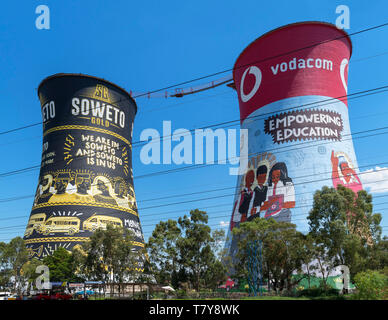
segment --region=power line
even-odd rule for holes
[[[32,170],[32,167],[28,167],[30,168],[23,168],[27,170],[25,171],[29,171]],[[21,198],[19,197],[15,197],[14,200],[18,200]],[[27,127],[32,126],[37,124],[33,124],[31,125],[25,127]],[[8,132],[15,131],[13,130],[9,130]]]
[[[249,66],[253,64],[264,62],[272,59],[277,58],[291,54],[300,51],[312,48],[319,45],[333,41],[338,40],[370,31],[385,27],[388,23],[383,24],[374,26],[341,36],[331,39],[326,40],[304,47],[296,49],[283,53],[262,59],[250,62],[250,63],[236,67],[237,69]],[[233,68],[229,68],[215,73],[199,77],[186,81],[159,89],[155,90],[133,97],[134,98],[144,96],[158,92],[163,91],[179,86],[181,86],[215,76],[217,76],[224,73],[233,71]]]
[[[272,56],[262,59],[250,62],[249,64],[243,65],[236,67],[236,69],[242,68],[250,65],[266,61],[288,55],[292,53],[312,48],[319,45],[333,41],[338,40],[374,30],[386,27],[388,23],[382,24],[363,29],[349,34],[326,40],[304,47],[292,50],[287,52]],[[218,72],[195,78],[182,82],[171,85],[158,89],[150,91],[131,97],[133,99],[152,94],[158,92],[167,90],[176,87],[184,85],[201,80],[212,77],[217,76],[224,73],[233,71],[233,68],[229,68]],[[0,136],[1,135],[25,129],[34,126],[41,124],[42,122],[26,125],[22,127],[11,129],[6,131],[0,132]],[[128,99],[121,99],[115,102],[130,100]]]
[[[216,211],[218,212],[207,213],[208,215],[208,220],[210,220],[222,218],[229,218],[230,214],[226,216],[227,215],[217,216],[209,216],[209,214],[215,214],[213,213],[224,212],[222,211]],[[4,230],[5,229],[16,229],[25,228],[25,225],[15,225],[17,226],[13,226],[1,227],[0,229]],[[307,218],[299,218],[297,219],[292,219],[291,224],[295,221],[300,221],[307,220]],[[153,226],[157,223],[152,223],[154,224],[142,224],[142,229],[145,227]],[[304,214],[293,214],[292,217],[306,215]],[[384,202],[374,205],[375,206],[380,205],[388,203],[388,202]],[[388,210],[388,207],[384,208],[379,209],[379,211],[384,210]],[[306,206],[299,206],[299,207],[292,208],[294,209],[304,207],[308,207]],[[146,232],[142,231],[144,235],[145,234],[149,233],[150,231]],[[224,226],[225,228],[229,226],[229,222],[228,225]],[[214,224],[218,226],[220,225],[218,224]],[[210,226],[214,226],[209,224],[208,224]],[[385,196],[380,196],[383,197],[387,197]],[[385,226],[381,227],[384,228]],[[172,218],[171,216],[170,219]]]
[[[228,224],[224,226],[222,226],[218,223],[216,224],[208,224],[209,227],[219,227],[217,229],[228,229],[229,228],[229,224]],[[146,234],[148,236],[152,235],[152,232],[154,231],[148,231],[143,234]],[[309,230],[296,230],[303,233],[304,232],[309,232]],[[384,231],[388,226],[381,226],[381,227]],[[215,230],[217,230],[215,229],[217,228],[212,229]]]
[[[24,229],[25,225],[19,225],[17,226],[9,226],[2,229],[10,229],[17,227],[23,227]],[[373,198],[385,197],[384,195],[382,196],[376,196]],[[221,216],[224,217],[230,217],[230,214],[227,215],[229,216]],[[384,180],[379,180],[381,181],[377,181],[375,182],[386,181]],[[204,199],[200,199],[198,200],[202,200]],[[215,197],[218,198],[220,197]],[[380,204],[375,204],[378,205]],[[382,210],[384,209],[379,209]],[[153,215],[155,215],[154,213]],[[186,202],[187,204],[187,201]],[[0,228],[1,229],[3,228]]]
[[[36,165],[28,167],[7,172],[0,174],[0,178],[12,175],[19,174],[32,171],[40,168],[40,165]],[[361,92],[370,92],[370,93],[350,98],[348,100],[381,93],[388,91],[388,87],[388,86],[384,86],[379,88],[371,89]],[[159,143],[165,139],[163,138],[167,138],[175,136],[174,134],[170,135],[159,137],[159,140],[153,142],[143,141],[138,141],[131,144],[134,147],[140,146],[146,144]],[[233,120],[225,122],[219,123],[205,127],[187,130],[190,132],[186,135],[189,135],[196,130],[198,130],[210,128],[217,127],[223,124],[232,123],[240,120]],[[284,148],[291,148],[295,146],[284,146],[275,148],[261,152],[277,151]],[[245,119],[252,118],[264,117],[266,115],[271,114],[277,112],[268,112],[268,113],[255,116],[250,116]],[[315,102],[303,105],[282,110],[282,111],[289,110],[302,107],[307,106],[311,104],[315,104]],[[376,92],[372,92],[369,91],[379,90],[382,88],[387,88],[386,90]],[[321,105],[318,104],[321,102],[316,102],[317,104],[316,108],[327,104],[331,104],[331,102]],[[88,156],[86,155],[77,157],[77,160],[80,160]],[[370,131],[369,130],[358,132],[352,134],[358,134],[368,132]],[[307,141],[297,145],[308,143],[313,143],[317,141]],[[383,128],[372,129],[371,131],[388,128],[388,127],[381,127]],[[337,100],[337,98],[332,98],[328,99],[323,100],[325,101],[332,100]],[[185,170],[185,168],[179,168],[173,170]],[[64,160],[60,160],[56,163],[66,162]],[[225,128],[231,125],[225,126],[225,125],[218,128]],[[362,93],[360,92],[357,92],[353,94],[353,95]],[[232,126],[239,124],[237,122],[236,124],[232,124]],[[124,146],[125,144],[118,146]],[[182,136],[187,136],[185,135],[179,135]],[[210,165],[208,164],[202,164],[205,165]],[[259,119],[253,121],[261,120]],[[167,173],[170,171],[168,169]]]
[[[175,195],[171,196],[167,196],[156,198],[137,201],[137,203],[151,201],[161,200],[169,198],[181,197],[199,194],[213,192],[234,189],[238,189],[235,187],[227,187],[223,188],[213,189],[208,190]],[[148,207],[142,208],[138,208],[139,211],[162,206],[167,206],[179,204],[186,203],[186,201],[193,202],[220,197],[226,197],[238,194],[238,190],[232,194],[230,194],[206,198],[198,199],[182,201],[183,202],[171,203],[164,204]],[[33,197],[36,195],[23,195],[25,196],[20,196],[8,198],[0,199],[0,203],[16,201],[19,200]],[[323,172],[306,175],[295,177],[293,177],[294,181],[298,179],[301,179],[309,177],[313,177],[313,176],[330,174],[332,171]],[[388,163],[388,162],[382,162],[378,163],[374,163],[366,165],[356,167],[353,169],[360,169],[366,167],[383,165]],[[332,179],[330,176],[329,178],[302,182],[298,183],[294,183],[294,185],[305,184],[322,181],[323,180],[328,180]],[[385,169],[376,170],[375,172],[383,171],[388,170],[387,168]],[[369,174],[369,172],[362,172],[358,175]],[[376,182],[381,182],[385,180],[380,180]],[[72,188],[73,191],[77,188]]]
[[[255,116],[251,115],[245,118],[244,121],[248,120],[255,119],[254,121],[258,121],[267,116],[281,111],[282,112],[296,109],[301,108],[312,105],[317,108],[334,103],[334,104],[339,102],[338,100],[344,99],[351,100],[371,95],[383,93],[388,91],[388,86],[382,86],[384,87],[375,88],[367,90],[361,91],[351,94],[339,97],[326,99],[320,101],[312,102],[293,107],[288,108],[277,111],[272,111]],[[206,127],[195,128],[188,130],[188,134],[179,134],[180,137],[185,136],[191,135],[196,130],[200,130],[212,128],[216,127],[220,128],[224,128],[240,124],[240,119],[236,119],[205,126]],[[152,143],[154,142],[143,141],[141,140],[132,143],[133,148],[146,144]],[[178,134],[172,134],[170,135],[162,136],[157,139],[154,143],[159,143],[167,138],[172,138]],[[320,104],[324,102],[327,103]],[[358,95],[360,96],[353,96]]]
[[[219,216],[214,217],[213,214],[224,212],[230,210],[220,210],[218,211],[210,212],[206,211],[209,217],[209,219],[220,218],[224,217],[225,218],[231,217],[231,214]],[[160,220],[158,218],[152,219],[143,219],[143,215],[141,218],[141,226],[143,227],[155,225],[155,223],[151,224],[144,224],[144,222],[151,222]],[[24,218],[28,218],[30,216],[28,215],[25,215],[21,216],[15,216],[3,218],[0,218],[0,220],[12,220]],[[383,202],[381,203],[373,204],[373,209],[375,212],[375,209],[379,211],[386,210],[388,209],[388,208],[377,208],[376,207],[384,204],[388,204],[388,202]],[[311,205],[305,205],[301,206],[297,206],[291,209],[298,209],[306,207],[311,207]],[[306,215],[306,213],[302,213],[300,214],[293,214],[292,217]],[[181,217],[176,215],[174,216],[169,216],[168,219],[172,219]],[[175,212],[181,212],[186,210],[178,210]],[[388,195],[381,196],[384,197],[388,196]],[[158,214],[158,216],[162,215],[163,214]],[[219,208],[219,205],[215,206]],[[201,208],[197,208],[195,209],[199,209]],[[381,212],[377,212],[375,213],[379,213]],[[151,216],[155,216],[154,214]],[[230,205],[230,203],[227,204]],[[206,206],[205,209],[207,208]]]
[[[153,213],[149,214],[142,214],[140,218],[142,222],[142,227],[144,226],[143,224],[146,220],[148,222],[152,221],[156,221],[159,219],[151,219],[147,220],[142,218],[151,216],[153,217],[157,216],[161,216],[172,213],[181,213],[185,211],[189,211],[193,209],[191,208],[187,208],[185,209],[174,210],[172,211],[159,213],[157,214]],[[196,207],[196,209],[202,209],[202,211],[211,208],[226,206],[230,207],[234,204],[229,201],[226,203],[220,203],[216,205],[210,205],[203,207]],[[29,217],[29,215],[25,215],[21,216],[16,216],[8,217],[0,219],[1,220],[10,220]],[[211,212],[206,211],[208,215],[222,212],[229,211],[229,209],[226,209],[221,211]],[[381,203],[373,204],[374,209],[376,209],[375,207],[384,204],[388,203],[388,202],[385,202]],[[382,195],[378,196],[374,196],[373,198],[379,198],[388,196],[388,195]],[[293,208],[294,209],[304,207],[308,207],[308,205],[304,206],[301,206]],[[304,213],[302,214],[295,214],[292,216],[305,215],[305,213]],[[385,188],[381,189],[376,189],[379,191],[384,190],[388,190]],[[301,193],[298,195],[302,194],[306,194],[311,193],[313,192],[306,192],[305,193]],[[171,217],[170,215],[169,219],[176,217],[180,217],[179,216],[175,216]],[[231,216],[230,212],[229,215],[224,217],[229,217]],[[377,209],[379,210],[384,210],[382,209]]]
[[[295,209],[306,208],[310,207],[313,205],[303,205],[301,206],[297,206],[291,209]],[[15,226],[3,227],[6,229],[18,227],[23,227],[26,225],[17,225],[19,226]],[[388,195],[381,195],[379,196],[374,196],[374,200],[376,198],[380,198],[387,197]],[[382,202],[384,203],[375,204],[374,206],[384,204],[387,202]],[[296,214],[292,216],[306,215],[304,214]],[[204,199],[196,199],[198,200],[193,200],[195,201],[206,200]],[[152,216],[161,215],[159,214],[152,214]],[[184,203],[193,202],[191,201],[185,201]],[[221,216],[224,217],[230,217],[230,214],[227,215],[229,216]],[[384,181],[386,180],[378,180],[380,181],[375,181],[377,182]],[[179,210],[175,212],[180,212],[184,210]],[[149,221],[153,221],[152,219],[150,220],[146,220]],[[379,209],[381,210],[385,210],[385,208],[383,209]],[[223,210],[219,212],[224,212],[224,210]],[[142,225],[143,228],[146,225]],[[0,219],[3,220],[8,220],[6,219]],[[210,207],[209,205],[208,207],[204,207],[206,208]],[[312,193],[310,192],[305,192],[308,193]],[[217,198],[219,197],[215,197],[213,198]],[[219,206],[218,204],[217,207]],[[215,213],[217,212],[212,212]],[[12,219],[7,219],[10,220]],[[199,209],[198,207],[197,209]],[[158,220],[157,218],[156,220]],[[0,229],[2,229],[1,227]]]
[[[232,189],[236,187],[224,187],[226,188],[215,189],[203,191],[200,191],[195,193],[174,195],[173,197],[178,197],[195,194],[211,192],[219,191],[223,190]],[[27,195],[14,197],[10,198],[0,199],[0,202],[8,202],[33,197],[34,195],[30,194],[32,195]],[[143,202],[157,200],[163,199],[171,197],[172,196],[163,196],[165,197],[149,199],[141,200],[137,200],[138,203]],[[386,164],[384,163],[378,163],[374,164],[367,165],[361,166],[359,166],[358,169],[365,167]],[[301,178],[299,177],[295,177],[294,179]],[[324,174],[323,172],[319,174]],[[202,186],[205,184],[200,185]],[[208,184],[206,184],[206,185],[210,185]]]
[[[183,168],[179,168],[156,172],[135,177],[136,179],[168,173],[185,170],[189,169],[191,167],[197,167],[206,166],[210,164],[194,164],[196,165],[187,166]],[[35,170],[41,167],[41,165],[37,165],[24,168],[6,172],[0,174],[0,178],[12,175],[19,174]],[[317,143],[317,141],[311,140],[289,146],[277,147],[272,149],[260,151],[260,152],[267,152],[274,151],[279,152],[280,149],[289,148],[291,149],[297,146],[309,143]],[[358,132],[352,134],[344,135],[343,137],[350,135],[350,136],[363,133],[376,131],[378,130],[387,129],[388,127],[382,127],[380,128],[366,130]],[[388,88],[388,85],[383,87],[377,88],[361,91],[362,92],[369,92],[382,89],[380,88]],[[307,105],[311,105],[311,103],[303,105],[289,109],[299,108]],[[331,98],[322,101],[334,100],[338,100],[335,98]],[[76,159],[79,160],[87,156],[81,156]],[[56,162],[59,163],[64,162],[64,159]],[[322,143],[323,144],[332,143],[330,142]],[[312,104],[318,104],[316,102]],[[359,92],[354,94],[359,94]],[[223,160],[228,160],[227,158]],[[313,145],[317,146],[318,144]],[[239,158],[235,157],[237,159]]]
[[[317,143],[320,141],[308,141],[290,146],[287,146],[270,149],[252,153],[247,155],[250,156],[259,155],[259,154],[272,151],[277,153],[288,152],[294,150],[300,150],[305,148],[314,147],[327,144],[331,144],[332,141],[321,143]],[[209,166],[217,165],[217,163],[206,163],[202,164],[197,164],[186,166],[182,168],[177,168],[150,173],[134,177],[137,179],[145,178],[149,177],[153,177],[157,175],[161,175],[171,173],[179,172],[188,170],[201,168]],[[344,139],[342,141],[350,140],[354,140],[378,135],[387,134],[388,132],[382,132],[384,133],[379,133],[367,135],[359,137]],[[305,147],[297,148],[293,147],[305,144],[309,144],[312,143],[313,145]],[[383,129],[388,129],[388,127],[383,127],[376,129],[372,129],[372,131],[375,131]],[[362,132],[355,133],[353,134],[357,134],[364,133],[371,130],[366,130]],[[287,150],[278,151],[283,148],[290,148]],[[238,159],[238,156],[232,158]],[[225,161],[230,159],[222,159]]]
[[[237,193],[232,193],[234,194],[229,194],[221,195],[210,197],[198,199],[182,201],[180,202],[171,203],[163,204],[147,207],[139,208],[139,210],[144,210],[157,208],[169,206],[173,205],[182,204],[200,201],[207,200],[216,199],[222,197],[229,197],[234,195]],[[320,182],[324,180],[328,180],[332,178],[331,177],[327,179],[320,179],[306,182],[296,183],[292,184],[295,186],[296,185],[311,183],[316,182]],[[382,180],[376,181],[378,182],[382,182],[387,180],[384,180],[386,179]],[[388,170],[388,168],[387,168],[383,170]],[[360,173],[359,175],[360,175],[364,173]]]
[[[229,93],[233,93],[232,92],[229,88],[229,90],[224,92],[196,99],[189,101],[184,101],[174,104],[165,106],[159,109],[161,109],[162,110],[180,105],[189,104],[195,102],[212,98]],[[41,124],[43,124],[43,122],[33,124],[29,125],[18,128],[14,128],[14,129],[2,132],[0,132],[0,135],[24,129],[35,126]],[[32,138],[25,138],[14,141],[9,142],[0,144],[0,146],[6,145],[13,144],[17,142],[23,142],[29,140],[41,139],[41,136],[35,136]],[[152,110],[142,111],[141,114],[151,112],[155,112],[155,110],[151,109]],[[89,109],[93,110],[97,107],[92,107]]]
[[[170,105],[164,106],[162,110],[180,105],[188,104],[202,100],[203,100],[226,94],[226,93],[230,93],[233,91],[230,90],[223,92],[214,95],[208,96],[193,100],[189,101],[182,102]],[[24,129],[38,125],[44,122],[35,123],[18,128],[16,128],[0,133],[0,135]],[[352,64],[356,62],[363,61],[368,59],[377,57],[382,56],[388,54],[388,52],[384,52],[379,54],[362,58],[355,60],[350,61]],[[236,122],[235,124],[224,126],[219,127],[221,128],[229,127],[239,124],[239,120],[232,120],[228,122]],[[138,148],[139,144],[144,144],[148,142],[142,141],[133,142],[134,146]],[[16,142],[37,139],[41,136],[36,136],[31,139],[21,139]],[[0,146],[3,145],[11,144],[15,143],[15,141],[12,142],[0,144]],[[169,137],[173,137],[174,135],[164,136],[160,137],[160,139]],[[388,90],[383,90],[383,91],[369,94],[369,95],[381,93]],[[153,112],[156,110],[149,110],[141,112],[143,113],[149,112]],[[348,100],[351,100],[355,98],[350,97]],[[190,132],[191,132],[196,129],[191,129]],[[95,107],[90,108],[94,109]],[[367,95],[363,95],[362,97]]]
[[[222,210],[218,211],[210,212],[206,211],[209,217],[209,221],[210,219],[219,218],[231,218],[231,214],[229,213],[225,215],[214,217],[213,214],[224,212],[230,210]],[[155,217],[155,213],[150,215],[143,215],[141,217],[141,225],[143,229],[143,227],[155,225],[156,222],[152,224],[147,225],[143,222],[162,221],[158,219],[160,218],[150,219],[144,219],[143,220],[144,216],[151,216]],[[374,212],[376,213],[388,213],[388,212],[381,212],[381,211],[386,210],[388,209],[388,208],[376,208],[376,206],[381,206],[379,205],[387,204],[388,202],[383,202],[381,203],[373,204],[373,211],[378,211],[380,212]],[[15,216],[17,217],[12,217],[0,219],[1,220],[10,220],[29,217],[30,216]],[[214,206],[209,206],[195,209],[205,209],[201,211],[203,211],[209,208],[214,207],[224,206],[219,204]],[[291,209],[298,209],[306,207],[312,207],[312,205],[305,205],[301,206],[297,206]],[[303,216],[309,213],[301,213],[299,214],[293,214],[292,217],[299,216]],[[180,210],[172,211],[172,213],[182,212],[187,211],[182,209]],[[179,216],[169,216],[168,219],[178,218],[181,216],[177,215]],[[383,195],[379,196],[374,197],[376,198],[383,198],[388,196],[388,195]],[[160,213],[156,215],[158,216],[163,215],[167,213]],[[228,202],[227,205],[230,206],[231,202]],[[187,209],[188,212],[189,211],[193,209],[191,209]]]
[[[294,221],[300,221],[307,220],[307,217],[298,219],[292,219],[292,217],[297,217],[304,216],[307,214],[292,214],[291,217],[291,222]],[[231,218],[230,215],[227,215],[223,214],[225,215],[213,216],[208,216],[208,220],[224,218]],[[142,228],[152,226],[153,226],[157,223],[145,224],[142,223]],[[293,208],[291,209],[295,209],[303,207],[310,207],[308,206],[302,206]],[[386,208],[378,209],[381,210],[388,210],[388,207],[384,207]],[[172,217],[168,219],[178,218],[181,216],[175,216],[177,217]],[[212,212],[215,213],[219,213],[223,211],[219,211],[217,212]],[[387,204],[388,202],[383,202],[385,203],[380,203],[383,204]],[[388,213],[388,211],[386,212],[383,213]]]

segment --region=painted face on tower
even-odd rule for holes
[[[348,182],[349,182],[351,178],[354,173],[353,169],[349,167],[348,163],[346,162],[344,162],[340,164],[340,168],[341,172],[344,177],[344,179]]]
[[[245,184],[247,188],[251,188],[252,185],[254,181],[255,177],[254,172],[251,170],[247,172],[245,179]]]
[[[272,182],[276,184],[279,182],[281,174],[280,170],[274,170],[272,173]]]
[[[89,190],[91,185],[91,181],[88,179],[83,179],[78,185],[77,183],[78,188],[78,192],[85,193],[86,193],[88,189]]]
[[[263,174],[259,174],[257,177],[257,182],[259,185],[263,185],[265,183],[266,179],[266,173],[261,173]]]
[[[57,192],[57,194],[61,194],[65,193],[68,183],[68,181],[61,179],[57,179],[55,183],[55,188]]]
[[[107,190],[108,189],[104,182],[100,180],[98,180],[97,183],[97,189],[103,193],[105,193]]]

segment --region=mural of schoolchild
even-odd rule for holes
[[[91,187],[91,178],[90,173],[77,173],[75,179],[75,184],[77,189],[75,194],[74,192],[71,196],[74,202],[83,202],[88,203],[95,202],[93,196],[88,193]]]
[[[94,180],[93,184],[97,191],[93,196],[96,202],[109,204],[118,206],[116,201],[112,196],[112,188],[111,183],[108,178],[107,178],[103,176],[97,176]]]
[[[243,222],[247,220],[247,216],[251,200],[253,196],[253,192],[251,188],[253,183],[255,179],[255,175],[254,170],[251,169],[246,173],[245,178],[245,186],[242,190],[237,202],[236,202],[234,207],[230,225],[231,231],[237,223]]]
[[[261,206],[263,205],[266,199],[268,190],[268,186],[266,185],[268,168],[265,164],[263,164],[258,167],[256,171],[256,179],[257,185],[254,189],[253,191],[254,193],[250,203],[248,220],[250,221],[254,218],[256,217],[260,217]]]
[[[52,196],[53,194],[50,190],[51,185],[52,187],[53,181],[53,176],[50,174],[45,174],[41,179],[41,181],[38,187],[38,188],[34,204],[34,206],[44,203],[48,202]]]
[[[128,198],[127,196],[128,192],[128,188],[126,184],[124,179],[122,177],[118,177],[114,179],[114,189],[115,195],[116,193],[115,199],[118,205],[121,207],[129,208]]]
[[[56,192],[50,198],[48,202],[50,203],[61,202],[67,202],[72,201],[72,197],[68,194],[66,192],[67,186],[68,188],[69,183],[72,179],[70,173],[68,172],[60,172],[55,175],[54,180],[54,188]]]
[[[350,189],[357,194],[357,192],[363,189],[362,184],[358,176],[353,168],[353,166],[347,154],[342,152],[334,153],[333,149],[331,154],[332,172],[332,180],[334,188],[337,188],[338,185],[342,185]]]
[[[269,218],[271,217],[278,221],[291,222],[291,212],[290,208],[295,207],[295,191],[292,179],[288,177],[288,171],[285,162],[279,162],[274,164],[269,173],[268,182],[268,188],[266,200],[262,206],[260,210],[266,210],[264,218]]]

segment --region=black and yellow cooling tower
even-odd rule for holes
[[[137,111],[136,103],[126,91],[112,83],[96,77],[79,74],[56,74],[43,80],[38,89],[43,121],[43,145],[39,181],[31,213],[24,237],[28,249],[33,257],[42,258],[53,253],[57,248],[62,247],[68,250],[86,241],[97,228],[103,228],[110,224],[130,229],[136,236],[135,247],[144,247],[144,240],[139,218],[133,184],[132,164],[131,160],[132,152],[131,142],[134,117]]]

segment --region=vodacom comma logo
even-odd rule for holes
[[[342,83],[347,94],[347,84],[345,78],[345,72],[346,66],[347,66],[349,61],[347,60],[349,59],[344,58],[341,63],[340,68],[340,75]]]
[[[262,74],[260,69],[258,67],[254,66],[249,66],[245,71],[241,79],[240,88],[240,93],[241,99],[244,103],[245,102],[249,101],[255,94],[258,90],[261,83],[262,78]],[[245,78],[248,72],[251,74],[255,76],[255,84],[253,88],[248,94],[244,94],[244,89],[243,91]]]

